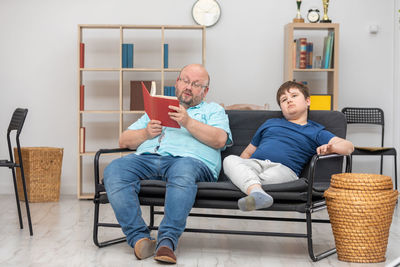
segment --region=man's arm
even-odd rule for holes
[[[162,130],[161,122],[156,120],[152,120],[147,124],[146,128],[135,130],[125,130],[121,135],[119,139],[119,145],[122,149],[123,148],[135,149],[146,140],[151,139],[161,134]]]
[[[251,155],[255,152],[257,147],[255,146],[250,143],[241,154],[240,157],[243,158],[247,159],[251,157]]]
[[[318,155],[325,155],[335,153],[343,155],[347,155],[351,154],[354,150],[354,145],[350,141],[337,137],[332,137],[328,143],[317,148],[317,151]]]
[[[223,129],[211,126],[198,121],[190,117],[187,112],[185,108],[181,105],[179,107],[169,106],[169,108],[174,110],[177,112],[169,112],[170,117],[188,130],[190,134],[192,134],[196,139],[205,144],[216,149],[223,148],[226,144],[228,138],[228,134]]]

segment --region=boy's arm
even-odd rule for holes
[[[240,157],[243,158],[247,159],[251,157],[251,156],[255,151],[257,147],[253,145],[250,143],[241,154]]]
[[[354,150],[354,146],[350,141],[337,137],[332,137],[328,143],[329,144],[325,144],[317,148],[317,154],[320,155],[325,155],[335,153],[343,155],[347,155],[351,154]]]

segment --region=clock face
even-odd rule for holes
[[[315,23],[319,21],[320,17],[318,10],[316,10],[310,9],[308,12],[307,17],[308,21],[312,23]]]
[[[194,5],[192,9],[192,14],[194,19],[198,24],[203,25],[208,27],[213,25],[216,24],[220,17],[221,13],[220,7],[218,3],[216,1],[212,0],[198,0]]]

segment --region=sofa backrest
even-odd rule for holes
[[[222,160],[229,155],[240,155],[250,142],[258,128],[267,120],[271,118],[277,118],[282,117],[282,111],[258,110],[227,110],[226,112],[229,118],[230,127],[233,138],[233,146],[229,147],[224,151],[222,153]],[[341,138],[345,138],[346,134],[346,119],[343,113],[336,111],[309,111],[309,119],[321,124],[325,126],[326,129]],[[326,166],[321,165],[317,172],[321,169],[323,170],[320,171],[328,173],[327,169],[336,169],[341,166],[342,161],[338,160],[334,166],[330,163]],[[225,175],[222,168],[218,181],[224,181],[228,179]],[[307,175],[305,169],[301,176],[304,177]],[[320,178],[323,179],[330,179],[330,177]]]

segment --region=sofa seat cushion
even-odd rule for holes
[[[231,200],[236,201],[240,198],[245,196],[245,194],[239,190],[236,186],[229,181],[225,181],[221,182],[198,182],[198,190],[196,199],[225,200]],[[277,184],[263,185],[263,189],[273,197],[275,201],[284,200],[307,201],[307,193],[308,185],[306,179],[301,178],[297,180],[290,182]],[[144,180],[141,183],[141,190],[138,197],[164,197],[166,188],[166,183],[164,181]],[[319,197],[323,196],[323,191],[315,191],[312,196]]]

